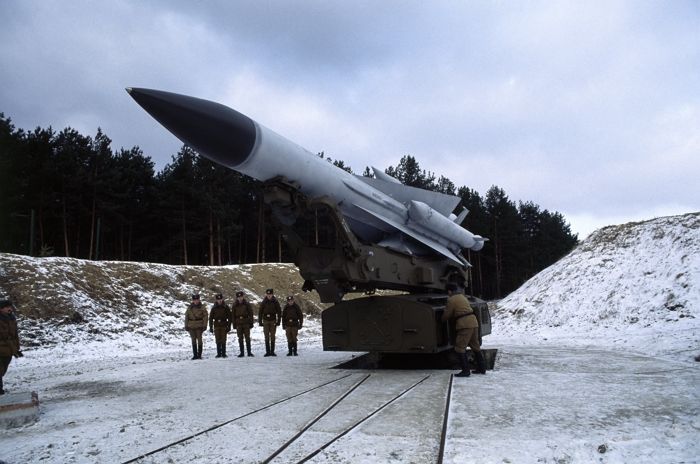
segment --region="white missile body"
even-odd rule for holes
[[[461,254],[462,249],[481,250],[486,239],[473,234],[459,225],[465,216],[461,214],[456,223],[449,217],[461,199],[457,197],[405,186],[390,176],[373,168],[377,179],[353,175],[339,168],[242,114],[220,104],[187,96],[146,89],[127,89],[133,98],[149,113],[182,141],[207,158],[261,181],[282,177],[298,185],[301,192],[310,198],[329,197],[336,203],[352,231],[363,241],[389,247],[401,252],[423,256],[437,253],[464,267],[469,264]]]

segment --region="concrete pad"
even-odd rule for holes
[[[8,393],[0,396],[0,427],[7,429],[24,425],[36,422],[39,416],[39,401],[37,392],[19,392],[15,393]]]
[[[384,353],[372,352],[353,357],[352,359],[336,366],[336,368],[369,370],[378,369],[400,370],[405,369],[412,370],[421,369],[454,370],[462,369],[455,350],[450,349],[437,353]],[[482,349],[487,369],[493,371],[498,353],[498,349]],[[472,350],[467,350],[472,369],[477,369]]]

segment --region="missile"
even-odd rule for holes
[[[354,234],[362,241],[388,247],[400,252],[420,256],[439,255],[463,267],[470,265],[461,254],[463,249],[480,250],[487,239],[471,233],[455,222],[452,212],[460,201],[458,197],[406,186],[394,178],[374,168],[376,178],[353,175],[337,167],[239,112],[222,104],[202,99],[158,90],[139,88],[126,88],[127,92],[148,113],[182,142],[210,160],[263,182],[280,176],[298,185],[301,192],[310,198],[329,197],[335,202]]]

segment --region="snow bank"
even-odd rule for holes
[[[542,341],[567,341],[571,343],[622,347],[655,355],[666,355],[680,359],[693,358],[700,350],[700,288],[700,213],[658,218],[644,222],[605,227],[595,232],[568,255],[530,279],[517,290],[499,302],[494,312],[494,338],[511,338],[516,334],[528,334]]]

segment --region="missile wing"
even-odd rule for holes
[[[427,204],[445,216],[449,216],[456,207],[460,201],[459,197],[454,196],[403,185],[397,179],[395,182],[384,180],[387,178],[394,179],[384,173],[384,177],[373,178],[361,176],[356,176],[362,181],[402,203],[406,204],[412,200],[421,201]],[[375,170],[375,173],[381,171]]]

